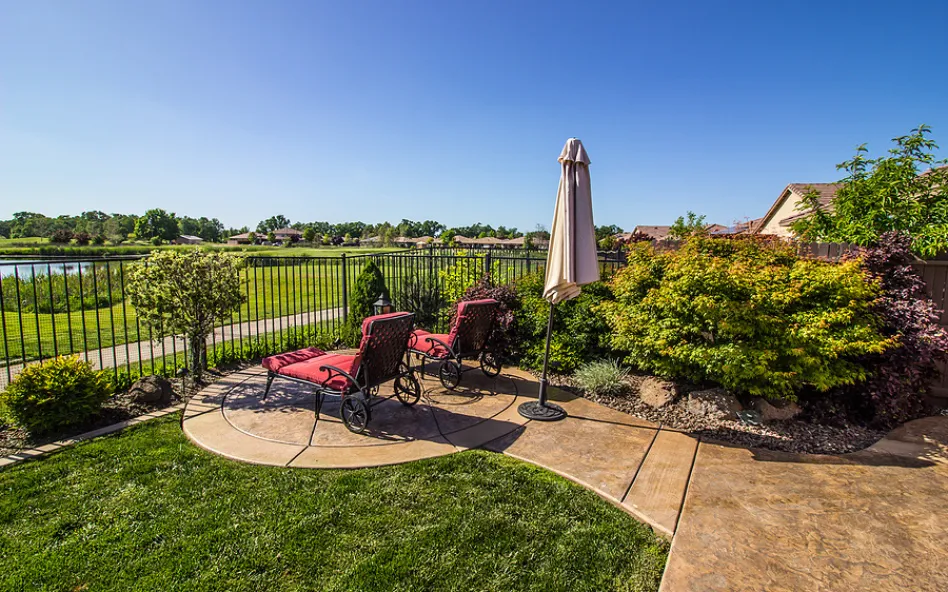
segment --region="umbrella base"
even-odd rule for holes
[[[522,404],[518,407],[518,411],[522,416],[532,420],[543,421],[555,421],[565,419],[568,414],[562,407],[552,403],[541,403],[538,401],[531,401]]]

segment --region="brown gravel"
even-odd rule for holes
[[[715,441],[753,448],[760,448],[797,453],[826,454],[837,454],[853,452],[866,448],[885,436],[886,432],[851,424],[841,427],[818,424],[797,420],[773,422],[757,426],[747,425],[735,420],[720,419],[694,415],[685,410],[680,396],[678,401],[661,409],[652,408],[641,401],[637,395],[637,386],[644,376],[630,376],[629,381],[629,392],[624,396],[599,396],[584,392],[574,386],[567,377],[558,377],[550,383],[603,405],[649,421],[682,430],[708,441]],[[696,390],[694,386],[682,385],[681,390],[685,392]]]

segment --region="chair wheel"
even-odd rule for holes
[[[439,367],[439,378],[444,388],[451,390],[455,389],[458,385],[461,377],[460,366],[455,362],[451,360],[443,360]]]
[[[343,398],[340,410],[341,419],[346,427],[353,433],[360,434],[364,432],[370,419],[370,411],[367,400],[361,391]]]
[[[421,392],[421,388],[419,383],[415,377],[411,374],[403,374],[396,377],[394,384],[394,390],[398,399],[403,405],[410,406],[414,405],[420,400]]]
[[[481,353],[480,358],[480,366],[483,373],[490,377],[495,377],[499,375],[501,371],[501,363],[497,356],[491,352],[486,351]]]

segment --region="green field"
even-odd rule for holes
[[[642,524],[585,489],[547,471],[495,453],[477,450],[395,466],[355,470],[307,470],[239,464],[197,448],[181,433],[180,416],[171,416],[64,449],[45,458],[0,469],[0,590],[81,591],[187,590],[192,591],[368,591],[415,590],[656,591],[667,556],[668,544]]]

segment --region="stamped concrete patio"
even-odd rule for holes
[[[246,370],[222,379],[193,399],[185,409],[184,430],[193,441],[210,451],[244,462],[305,468],[354,468],[406,462],[480,447],[507,454],[546,468],[588,487],[673,540],[662,592],[718,590],[948,590],[948,416],[908,423],[865,452],[839,456],[794,455],[724,446],[705,442],[554,389],[551,398],[567,409],[571,417],[558,423],[529,422],[517,413],[517,405],[537,395],[537,382],[531,375],[508,367],[498,378],[489,378],[476,371],[467,373],[456,392],[446,391],[434,377],[422,378],[423,398],[415,407],[404,407],[394,399],[374,407],[367,433],[355,436],[341,424],[337,402],[327,398],[317,421],[314,395],[304,385],[277,379],[266,401],[261,400],[267,374],[261,369]]]

